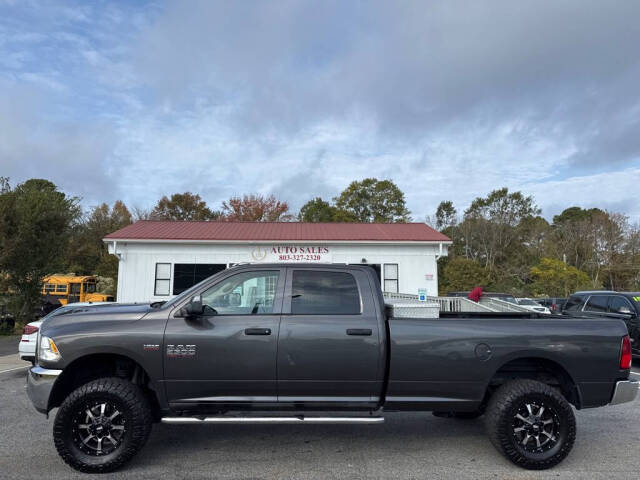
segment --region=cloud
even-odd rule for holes
[[[0,98],[0,155],[1,175],[9,177],[15,182],[30,178],[45,178],[54,180],[63,190],[72,195],[80,196],[90,205],[101,203],[103,198],[108,198],[115,187],[113,180],[105,176],[104,162],[113,146],[114,138],[108,126],[99,123],[89,124],[81,124],[65,121],[45,121],[37,112],[47,112],[46,96],[36,88],[28,87],[16,87],[0,82],[0,90],[6,94]]]
[[[246,193],[274,193],[297,208],[313,196],[333,197],[352,181],[372,176],[392,179],[405,191],[409,208],[417,221],[434,212],[439,200],[452,199],[461,210],[475,197],[503,186],[532,193],[549,216],[565,205],[611,205],[635,215],[634,189],[628,189],[640,167],[640,57],[636,54],[640,38],[640,3],[585,0],[537,1],[436,1],[306,2],[287,0],[274,3],[193,0],[95,6],[70,2],[45,8],[22,1],[0,7],[0,77],[5,83],[0,112],[2,167],[20,180],[37,171],[92,198],[151,206],[161,195],[188,190],[200,193],[214,208],[228,196]],[[83,177],[73,175],[86,164],[99,173]]]

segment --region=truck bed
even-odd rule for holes
[[[534,313],[490,313],[443,313],[439,319],[389,317],[387,324],[390,341],[386,408],[445,410],[449,408],[474,410],[480,405],[492,380],[497,376],[507,375],[516,358],[520,367],[530,359],[547,366],[551,372],[557,372],[568,377],[576,388],[576,408],[584,408],[605,405],[610,401],[616,378],[625,378],[625,372],[621,371],[617,362],[623,336],[627,334],[626,326],[619,320],[592,318],[550,317]]]

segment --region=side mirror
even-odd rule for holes
[[[192,298],[191,302],[181,309],[180,310],[180,316],[185,317],[190,317],[202,315],[204,312],[204,307],[202,301],[201,295],[197,295]]]

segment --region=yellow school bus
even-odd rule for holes
[[[92,276],[58,275],[52,275],[44,278],[43,285],[41,293],[45,299],[46,303],[65,305],[69,303],[86,302],[103,302],[114,301],[114,296],[100,293],[96,293],[96,277]]]

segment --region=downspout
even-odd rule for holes
[[[117,240],[114,240],[113,243],[113,254],[120,260],[122,260],[121,253],[120,255],[117,251]]]

